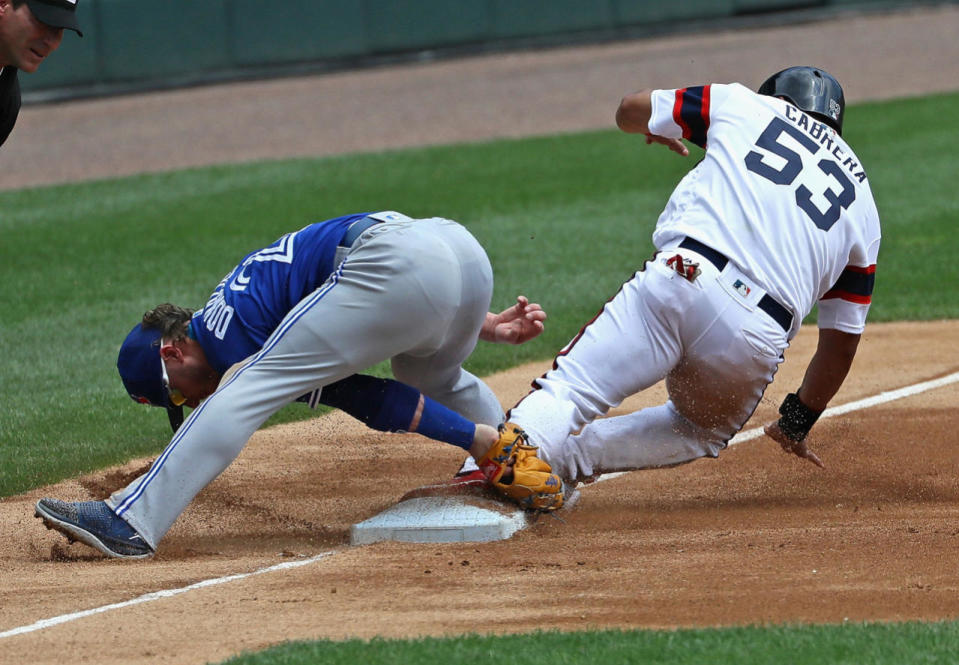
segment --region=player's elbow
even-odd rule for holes
[[[624,97],[616,111],[615,119],[617,127],[624,132],[629,132],[628,121],[626,113],[625,106],[627,103],[627,98]]]
[[[647,133],[649,120],[651,115],[651,90],[643,90],[638,92],[629,94],[622,98],[615,115],[616,124],[622,131],[630,133]]]

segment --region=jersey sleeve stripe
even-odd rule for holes
[[[702,88],[702,101],[700,109],[700,113],[703,124],[703,144],[705,147],[706,139],[706,131],[709,127],[710,121],[709,112],[710,114],[711,86],[707,85]]]
[[[871,296],[865,296],[834,289],[826,293],[822,298],[822,300],[834,299],[838,298],[853,303],[867,305],[871,304]]]
[[[690,130],[686,122],[681,113],[684,95],[686,91],[686,88],[676,90],[673,111],[673,120],[681,129],[684,137],[689,136]]]
[[[873,264],[865,267],[853,266],[847,266],[844,270],[844,272],[858,273],[868,275],[874,275],[877,265]]]
[[[874,287],[875,277],[875,264],[865,267],[847,266],[831,289],[824,295],[822,299],[838,298],[860,304],[870,304]]]
[[[697,86],[677,90],[673,111],[673,119],[682,130],[684,138],[703,148],[706,148],[706,134],[709,124],[710,86]]]

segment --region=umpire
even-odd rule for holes
[[[61,43],[64,29],[72,30],[82,37],[76,14],[78,0],[0,0],[0,146],[4,143],[15,125],[21,104],[18,70],[30,73],[35,72],[46,57],[58,48]]]

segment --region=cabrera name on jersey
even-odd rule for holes
[[[818,301],[820,326],[861,334],[871,300],[880,238],[879,220],[865,168],[845,141],[830,127],[784,100],[754,92],[735,82],[652,92],[651,134],[686,139],[707,150],[701,162],[681,180],[660,217],[653,238],[656,248],[666,248],[688,235],[722,253],[794,313],[794,331]]]

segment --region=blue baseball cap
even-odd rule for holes
[[[166,408],[171,426],[175,432],[183,421],[183,406],[172,404],[167,386],[164,380],[164,370],[159,350],[161,345],[162,331],[154,328],[144,328],[139,322],[129,333],[121,346],[118,356],[117,366],[123,385],[132,399],[139,403]]]

